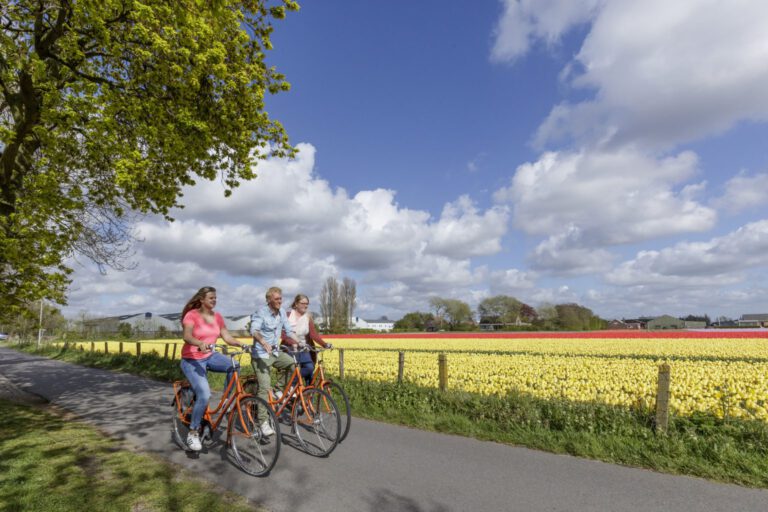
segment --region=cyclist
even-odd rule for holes
[[[292,357],[285,353],[279,351],[279,345],[281,338],[281,333],[285,330],[287,336],[299,343],[287,319],[285,312],[281,309],[282,301],[282,290],[277,287],[270,287],[266,293],[266,305],[257,310],[251,317],[250,328],[254,341],[251,363],[256,374],[259,387],[257,396],[267,401],[270,387],[271,389],[270,368],[274,366],[277,370],[285,370],[284,374],[288,374],[293,371],[294,362]],[[258,420],[264,435],[273,435],[274,431],[267,420],[267,411],[260,409]],[[279,386],[286,386],[283,377],[282,382]]]
[[[326,343],[318,333],[310,313],[308,313],[309,300],[307,296],[303,294],[297,294],[293,302],[291,308],[287,315],[288,322],[291,326],[296,336],[300,340],[305,340],[307,345],[312,346],[316,343],[324,348],[332,348],[331,344]],[[297,360],[301,368],[300,373],[306,384],[311,381],[314,370],[314,366],[317,356],[315,352],[302,352],[297,355]],[[297,344],[294,339],[287,336],[284,331],[282,338],[282,343],[287,346],[293,349],[297,348]]]
[[[200,289],[186,304],[182,313],[182,320],[184,345],[182,349],[181,367],[195,394],[195,404],[192,411],[189,433],[187,439],[187,447],[193,451],[200,451],[202,447],[199,435],[202,418],[208,405],[211,394],[206,371],[227,372],[225,390],[234,372],[229,358],[213,350],[220,336],[228,345],[241,347],[245,346],[233,338],[227,329],[223,318],[218,312],[214,312],[217,300],[215,288],[207,286]]]

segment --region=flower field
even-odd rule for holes
[[[398,337],[393,336],[325,337],[337,347],[344,348],[344,376],[377,381],[396,381],[398,373],[398,351],[405,352],[404,380],[421,386],[438,387],[438,352],[448,354],[448,388],[489,395],[504,395],[512,391],[532,394],[537,397],[582,401],[596,401],[620,406],[654,405],[659,364],[666,363],[671,367],[670,409],[678,416],[701,412],[727,417],[757,419],[768,422],[768,337],[763,333],[674,333],[634,333],[630,336],[600,332],[558,335],[531,333],[524,335],[482,335]],[[142,341],[142,354],[152,351],[164,356],[166,341]],[[332,373],[338,373],[339,359],[336,351],[326,354],[325,367]],[[109,352],[118,352],[117,342],[108,342]],[[105,342],[95,342],[96,351],[105,351]],[[126,342],[123,351],[135,351],[134,344]],[[175,357],[180,357],[180,344]],[[249,364],[245,358],[240,363]]]

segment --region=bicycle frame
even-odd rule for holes
[[[329,380],[325,378],[324,369],[323,359],[323,355],[324,349],[313,348],[312,350],[318,355],[313,374],[311,381],[309,385],[311,387],[322,389],[323,387]]]
[[[296,360],[295,353],[286,352],[294,358],[295,365],[290,378],[288,380],[280,398],[275,398],[272,389],[268,390],[268,398],[267,402],[273,410],[276,416],[280,416],[287,408],[291,399],[297,396],[300,397],[302,407],[306,409],[306,405],[303,394],[304,390],[313,386],[304,386],[303,379],[300,374],[300,367]],[[295,400],[291,407],[297,406]]]
[[[228,385],[224,391],[215,409],[211,410],[209,403],[203,416],[203,421],[208,423],[211,428],[211,434],[217,430],[223,419],[228,413],[230,416],[227,427],[227,442],[229,445],[233,422],[230,417],[237,411],[238,419],[245,433],[250,434],[247,425],[242,416],[240,399],[249,395],[244,390],[240,382],[239,375],[239,366],[234,364],[234,357],[246,352],[229,353],[234,370],[232,377]],[[191,415],[192,405],[183,410],[182,402],[180,394],[182,389],[187,387],[191,389],[191,385],[186,381],[174,381],[173,386],[177,411],[184,424],[189,425],[190,421],[187,419]]]

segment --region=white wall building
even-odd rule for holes
[[[394,327],[394,321],[391,321],[385,317],[373,320],[367,320],[356,316],[351,318],[350,324],[353,329],[369,329],[379,331],[391,331]]]

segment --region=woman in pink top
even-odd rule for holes
[[[310,313],[308,312],[309,300],[307,296],[303,294],[298,294],[293,301],[291,308],[287,315],[288,321],[297,337],[301,342],[312,346],[316,343],[324,348],[332,348],[331,344],[326,343],[318,333]],[[314,352],[310,353],[304,352],[297,355],[297,360],[301,368],[300,372],[304,380],[307,385],[311,380],[314,370],[314,364],[316,357]],[[295,340],[287,336],[283,330],[282,340],[282,344],[297,349]]]
[[[235,371],[229,358],[213,350],[218,338],[222,338],[227,344],[243,348],[242,344],[233,338],[228,331],[222,316],[214,310],[217,300],[215,287],[202,287],[186,304],[182,313],[182,321],[184,345],[182,349],[181,369],[190,383],[196,398],[192,413],[187,445],[192,451],[200,451],[202,447],[199,437],[199,429],[211,395],[207,374],[208,370],[227,373],[225,390]]]

